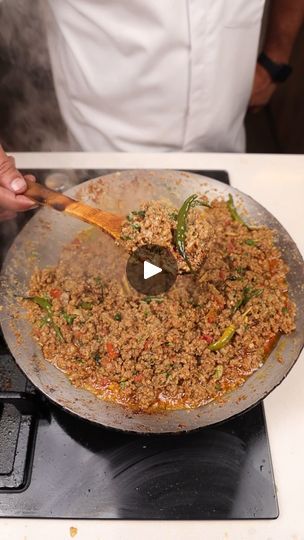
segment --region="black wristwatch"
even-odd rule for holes
[[[271,78],[274,83],[281,83],[285,81],[291,75],[292,71],[292,67],[288,64],[280,64],[273,61],[268,57],[265,53],[261,52],[258,58],[258,62],[269,74]]]

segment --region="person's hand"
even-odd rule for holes
[[[23,176],[16,168],[14,158],[7,156],[0,144],[0,221],[11,219],[16,216],[16,212],[20,212],[25,211],[35,206],[35,203],[23,195],[21,194],[26,190],[27,185]],[[27,175],[24,177],[31,181],[35,181],[35,177],[31,175]]]
[[[275,90],[277,86],[272,80],[270,76],[266,70],[257,62],[256,68],[252,90],[251,97],[249,103],[249,108],[252,112],[256,112],[266,105],[269,101]]]

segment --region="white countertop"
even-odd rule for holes
[[[304,470],[303,458],[304,450],[304,352],[287,378],[265,401],[265,406],[272,458],[280,508],[280,517],[276,520],[212,521],[175,522],[171,521],[137,521],[4,519],[0,519],[0,540],[53,540],[70,539],[70,527],[77,527],[76,540],[153,540],[157,539],[179,540],[304,540],[304,506],[303,502]],[[304,253],[304,222],[303,213],[304,191],[304,155],[217,154],[120,154],[86,153],[15,153],[18,168],[62,169],[67,168],[87,169],[135,168],[214,169],[225,169],[229,172],[232,185],[251,195],[275,215],[295,240],[303,256]]]

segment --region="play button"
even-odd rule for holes
[[[145,280],[150,278],[162,272],[162,268],[156,266],[148,261],[144,261],[144,278]]]
[[[166,292],[171,288],[175,281],[177,274],[177,265],[174,257],[170,250],[164,247],[152,244],[139,246],[129,257],[126,268],[126,275],[131,286],[138,292],[142,294],[155,296]]]

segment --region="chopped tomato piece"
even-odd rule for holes
[[[201,337],[201,339],[202,339],[208,343],[209,344],[211,344],[213,341],[213,337],[209,335],[205,334],[204,333]]]
[[[142,374],[138,374],[134,376],[133,379],[135,382],[141,382],[143,378],[143,375]]]
[[[106,349],[108,354],[111,359],[112,360],[116,359],[118,355],[116,350],[111,342],[107,342],[106,345]]]
[[[55,288],[50,290],[50,294],[52,297],[53,298],[60,298],[60,297],[62,293],[63,292],[59,289]]]
[[[98,387],[99,385],[102,389],[103,388],[107,387],[110,383],[110,379],[106,377],[102,377],[98,379]]]
[[[227,243],[227,249],[228,253],[232,253],[234,252],[236,247],[235,244],[234,240],[230,239],[229,239]]]

